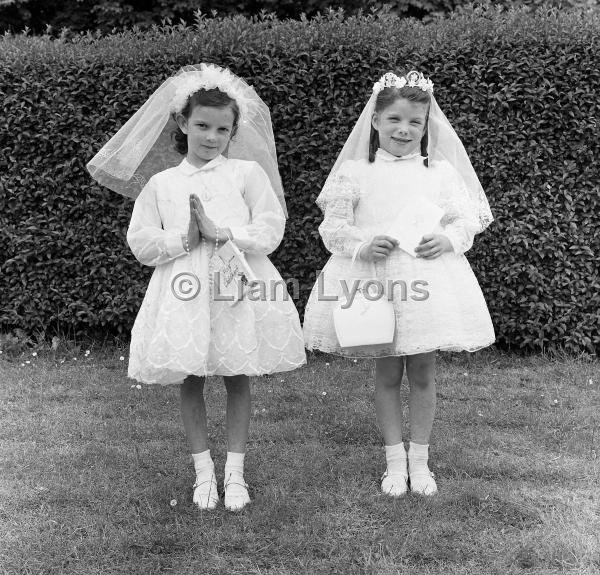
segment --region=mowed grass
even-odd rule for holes
[[[438,363],[438,412],[431,444],[431,462],[440,490],[438,497],[392,500],[379,493],[379,479],[386,466],[373,408],[374,362],[311,355],[306,368],[253,380],[253,417],[245,471],[254,503],[241,513],[197,511],[191,504],[193,470],[181,428],[177,387],[132,387],[120,350],[93,351],[88,356],[52,354],[0,356],[0,451],[0,572],[10,574],[299,574],[431,574],[600,573],[599,363],[589,359],[522,358],[493,352],[440,356]],[[212,450],[220,477],[226,450],[224,422],[225,393],[220,379],[212,378],[206,387]]]

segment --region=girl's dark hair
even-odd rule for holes
[[[232,138],[237,131],[240,113],[238,105],[236,101],[224,92],[217,88],[207,90],[202,89],[193,93],[189,98],[181,113],[186,119],[190,117],[191,113],[196,106],[201,106],[223,108],[230,107],[234,115]],[[183,155],[188,153],[187,137],[177,125],[171,135],[173,141],[174,139],[174,147],[176,151]]]
[[[416,103],[430,103],[430,97],[429,93],[416,87],[405,86],[401,88],[389,87],[385,88],[379,92],[376,98],[375,107],[374,111],[379,113],[394,103],[397,99],[403,98]],[[371,125],[369,144],[369,162],[374,162],[376,152],[379,147],[379,135],[377,130]],[[428,108],[423,135],[420,144],[420,151],[422,156],[424,156],[424,165],[428,168],[428,120],[429,110]]]

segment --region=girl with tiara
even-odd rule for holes
[[[435,375],[435,350],[474,351],[494,343],[494,330],[481,290],[464,254],[472,246],[474,235],[484,230],[493,220],[486,197],[462,144],[433,97],[433,83],[415,70],[402,77],[388,72],[374,85],[373,92],[336,162],[316,202],[325,214],[319,231],[331,256],[310,295],[305,314],[304,332],[306,348],[352,357],[376,357],[375,408],[385,445],[387,469],[382,478],[381,490],[392,497],[402,497],[408,490],[421,495],[435,495],[438,487],[428,467],[428,449],[436,402]],[[341,296],[355,280],[377,280],[385,290],[393,328],[388,344],[349,348],[340,347],[334,319],[337,303],[331,295]],[[402,407],[399,387],[405,370],[410,384],[409,401],[410,444],[407,458],[402,435]],[[427,232],[411,238],[409,213],[435,221]],[[410,295],[401,287],[412,286]],[[427,206],[420,213],[414,206]]]
[[[201,509],[213,509],[219,501],[215,471],[207,440],[207,422],[203,391],[205,376],[223,375],[227,394],[226,420],[228,449],[224,478],[224,500],[227,510],[240,510],[251,500],[242,473],[250,420],[250,376],[293,370],[306,362],[298,313],[285,288],[281,277],[267,257],[279,245],[284,232],[286,213],[268,108],[251,87],[228,70],[212,65],[187,66],[164,82],[88,164],[89,172],[98,182],[119,193],[136,199],[126,239],[133,253],[141,263],[155,268],[132,330],[128,376],[148,384],[179,384],[182,418],[196,472],[192,501]],[[253,279],[276,289],[264,289],[264,297],[247,297],[242,290],[222,291],[222,276],[229,272],[224,264],[232,254]],[[230,249],[225,261],[219,250],[230,241]]]

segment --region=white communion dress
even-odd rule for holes
[[[472,245],[477,226],[460,176],[448,162],[438,162],[426,167],[418,154],[401,158],[379,149],[373,164],[363,159],[346,161],[327,185],[318,202],[324,213],[324,219],[319,229],[325,246],[332,254],[311,292],[305,311],[304,334],[306,347],[351,357],[373,357],[411,355],[437,350],[460,351],[475,351],[496,341],[493,326],[480,286],[464,254]],[[396,325],[393,344],[368,348],[340,348],[333,323],[333,309],[339,304],[332,296],[343,297],[342,281],[349,287],[355,282],[376,278],[381,286],[392,291]],[[388,230],[404,205],[423,197],[443,209],[444,215],[433,233],[446,234],[453,247],[454,252],[447,252],[432,260],[415,257],[399,247],[394,248],[387,259],[374,264],[355,257],[360,246]]]
[[[266,173],[256,162],[219,156],[198,169],[185,159],[178,165],[152,176],[136,200],[126,239],[134,255],[143,265],[156,266],[132,330],[128,376],[144,383],[180,384],[187,375],[258,375],[292,370],[305,363],[306,359],[298,313],[280,275],[267,256],[277,248],[283,236],[285,217]],[[235,244],[245,253],[247,263],[264,287],[264,294],[232,302],[226,294],[217,294],[211,283],[209,269],[214,248],[214,242],[202,243],[188,254],[184,249],[181,236],[187,234],[190,217],[189,197],[193,193],[199,197],[207,214],[218,227],[230,227]],[[199,285],[199,292],[188,300],[187,293],[195,294]]]

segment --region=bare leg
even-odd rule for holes
[[[410,386],[409,403],[411,441],[418,444],[427,445],[429,441],[434,419],[436,403],[435,368],[435,352],[406,356],[406,368]]]
[[[411,489],[413,493],[430,496],[437,492],[437,485],[428,467],[428,457],[429,441],[434,418],[436,402],[435,373],[435,352],[407,357],[407,373],[410,384],[409,406],[410,414],[411,441],[408,456],[408,465]]]
[[[206,409],[204,399],[204,377],[191,375],[186,377],[183,383],[180,387],[180,402],[182,419],[188,443],[192,453],[201,453],[208,449]]]
[[[202,510],[210,510],[215,508],[218,502],[218,496],[216,480],[214,473],[214,466],[208,452],[206,411],[204,399],[204,377],[189,375],[180,387],[181,413],[185,431],[190,449],[193,455],[196,472],[196,480],[194,487],[193,502]]]
[[[243,475],[245,454],[249,428],[251,404],[249,377],[245,375],[224,377],[227,394],[227,425],[228,451],[224,477],[225,497],[225,508],[232,511],[238,511],[244,508],[250,501],[247,485]]]
[[[238,375],[224,378],[227,394],[227,411],[226,418],[228,445],[228,451],[238,453],[245,453],[248,436],[250,419],[251,403],[249,377],[245,375]]]
[[[403,373],[403,357],[385,357],[376,359],[375,403],[377,418],[384,440],[385,445],[394,445],[402,442],[402,408],[400,390]]]
[[[407,490],[407,473],[406,454],[402,438],[402,408],[400,390],[404,367],[404,360],[401,356],[376,359],[376,379],[375,400],[378,422],[384,438],[387,468],[382,478],[381,487],[382,492],[393,497],[403,497]]]

